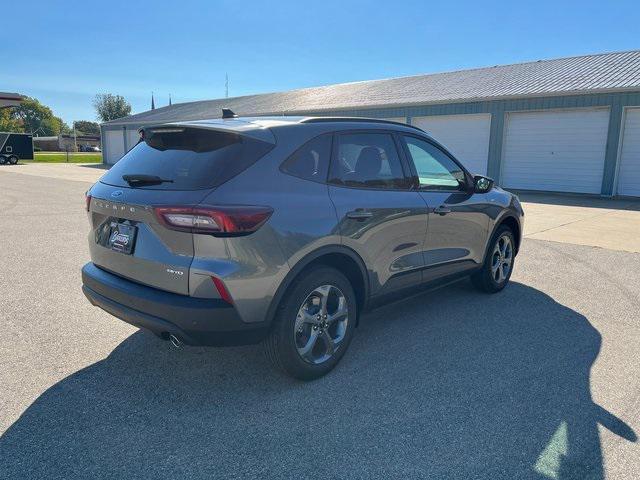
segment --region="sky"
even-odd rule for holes
[[[401,0],[373,1],[358,0],[270,1],[211,0],[207,1],[39,1],[20,2],[4,0],[3,17],[19,19],[20,34],[3,34],[0,43],[0,91],[16,92],[39,99],[67,122],[97,119],[91,102],[97,93],[122,94],[132,105],[134,114],[149,109],[152,90],[156,106],[165,106],[171,93],[173,103],[225,97],[225,74],[229,75],[229,97],[338,83],[430,73],[595,53],[640,49],[640,1],[547,1],[524,2],[460,1],[434,2]]]

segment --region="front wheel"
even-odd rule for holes
[[[15,165],[17,164],[19,159],[18,158],[16,155],[13,155],[9,157],[8,163],[12,164],[10,165]]]
[[[343,356],[352,338],[355,326],[357,311],[356,298],[350,283],[344,275],[337,270],[329,267],[320,266],[310,269],[293,282],[279,306],[271,333],[265,341],[265,350],[269,359],[277,368],[294,377],[303,380],[317,379],[332,370]]]
[[[495,293],[502,290],[507,284],[510,278],[513,269],[515,257],[515,245],[513,233],[509,227],[503,225],[495,232],[483,266],[479,271],[472,275],[471,279],[474,285],[481,290],[490,293]]]

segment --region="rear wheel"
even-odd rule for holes
[[[7,160],[6,156],[0,155],[0,165],[5,164],[5,163]]]
[[[265,341],[265,349],[268,357],[275,366],[293,377],[304,380],[312,380],[320,377],[332,370],[345,353],[353,335],[357,312],[356,298],[351,285],[344,275],[332,268],[321,266],[310,269],[295,280],[279,306],[271,333]]]
[[[515,245],[513,233],[508,226],[504,225],[498,228],[494,235],[484,263],[482,269],[471,276],[474,285],[481,290],[490,293],[495,293],[503,289],[507,284],[509,280],[513,269],[515,257]]]
[[[12,164],[13,165],[17,164],[19,159],[18,158],[16,155],[13,155],[9,157],[8,163]]]

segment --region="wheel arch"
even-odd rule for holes
[[[504,225],[508,226],[511,230],[513,234],[516,245],[516,254],[518,251],[520,246],[522,235],[520,222],[516,218],[513,214],[506,214],[496,225],[492,234],[501,226]]]
[[[350,248],[340,245],[322,247],[306,255],[293,266],[277,289],[267,312],[267,322],[272,324],[280,302],[293,282],[299,275],[310,267],[317,265],[324,265],[331,266],[345,275],[352,284],[358,305],[356,325],[359,321],[360,314],[366,309],[369,297],[370,286],[369,281],[369,275],[364,262],[360,256]]]
[[[510,212],[506,212],[495,221],[490,235],[487,238],[484,255],[482,261],[484,262],[492,244],[492,241],[496,232],[501,226],[505,225],[509,227],[513,233],[516,246],[516,254],[518,253],[522,236],[521,226],[516,216]]]

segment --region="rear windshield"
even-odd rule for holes
[[[193,128],[145,129],[145,141],[140,142],[120,159],[101,179],[102,183],[120,187],[131,187],[160,190],[193,190],[213,188],[225,182],[250,166],[272,149],[273,145],[262,141],[232,133]],[[132,182],[131,178],[144,178],[144,181]]]

